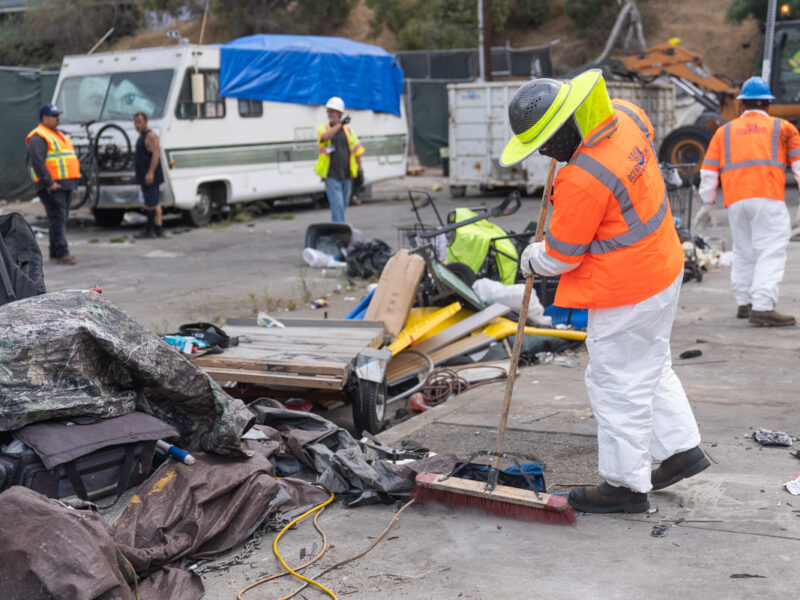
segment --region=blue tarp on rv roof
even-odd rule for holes
[[[341,96],[347,108],[372,110],[400,115],[400,98],[403,87],[403,72],[395,57],[379,47],[337,37],[261,34],[236,39],[221,47],[220,96],[246,99],[324,105],[331,96]]]

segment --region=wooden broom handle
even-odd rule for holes
[[[534,277],[532,273],[526,280],[522,303],[519,314],[519,319],[505,388],[503,404],[497,435],[496,449],[498,456],[493,457],[493,467],[498,470],[500,459],[499,454],[503,453],[504,439],[516,375],[527,316],[529,303],[533,287]],[[543,239],[545,222],[549,208],[551,192],[557,165],[557,161],[551,158],[549,163],[547,176],[534,241],[539,242]]]

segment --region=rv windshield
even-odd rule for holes
[[[132,118],[135,113],[142,112],[152,119],[163,115],[169,89],[174,74],[172,70],[152,71],[94,75],[67,78],[62,82],[56,102],[63,114],[62,121],[69,123],[84,123],[90,121],[117,120],[126,120]]]

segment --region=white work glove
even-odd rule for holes
[[[520,270],[524,277],[527,278],[531,276],[533,272],[530,262],[530,258],[534,255],[535,251],[536,243],[532,243],[526,247],[522,254],[520,258]],[[543,242],[539,242],[539,244],[543,244]]]
[[[693,226],[698,229],[703,230],[711,224],[713,220],[712,214],[713,212],[713,206],[709,204],[704,204],[697,213],[694,220]]]

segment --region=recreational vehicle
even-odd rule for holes
[[[149,127],[159,136],[165,184],[161,187],[163,207],[182,212],[189,224],[202,227],[228,204],[322,194],[325,187],[313,170],[319,152],[315,128],[327,121],[324,105],[327,96],[344,96],[352,119],[350,125],[364,146],[363,166],[367,184],[405,175],[408,128],[401,101],[402,71],[399,89],[384,90],[390,96],[396,94],[396,114],[377,110],[352,92],[352,73],[331,73],[325,62],[305,57],[305,64],[323,65],[327,73],[317,73],[316,95],[306,93],[315,74],[312,69],[297,73],[303,49],[313,55],[320,46],[317,40],[333,40],[338,44],[369,46],[335,38],[315,38],[300,36],[251,36],[255,38],[269,38],[266,52],[239,56],[227,66],[227,77],[236,81],[226,83],[225,46],[185,45],[64,57],[53,100],[62,112],[61,128],[72,137],[79,154],[82,142],[92,148],[92,138],[97,138],[96,153],[99,159],[99,193],[93,211],[98,225],[118,225],[126,211],[142,207],[130,157],[137,135],[131,118],[139,111],[149,116]],[[264,84],[282,86],[283,94],[262,96]],[[283,49],[292,46],[291,61]],[[365,97],[376,90],[361,88]],[[298,52],[297,39],[305,40]],[[342,79],[351,88],[342,89]],[[351,70],[353,63],[341,63]]]

